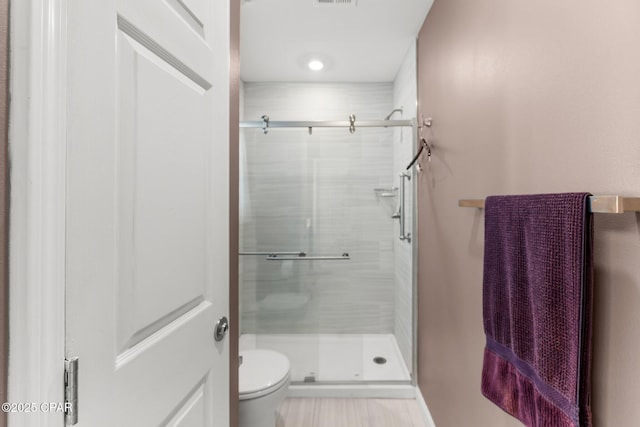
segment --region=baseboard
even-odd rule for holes
[[[288,397],[303,397],[326,398],[403,398],[408,399],[415,398],[416,394],[415,389],[412,385],[307,385],[291,385],[289,388]]]
[[[418,404],[422,413],[423,417],[427,427],[436,427],[427,405],[421,392],[418,386],[416,384],[415,391],[415,397]]]

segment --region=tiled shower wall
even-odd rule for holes
[[[397,198],[378,197],[373,188],[397,186],[392,128],[357,128],[358,120],[380,120],[393,109],[393,83],[350,84],[244,83],[244,120],[258,121],[266,113],[272,121],[307,120],[347,120],[349,114],[356,114],[356,131],[352,136],[346,128],[330,129],[314,128],[311,136],[307,129],[271,129],[266,135],[259,129],[242,129],[241,174],[240,250],[246,252],[273,252],[304,251],[311,255],[339,255],[348,251],[351,261],[267,261],[265,256],[240,256],[241,333],[394,333],[396,301],[394,242],[397,238],[397,221],[390,218],[396,208]]]
[[[405,241],[394,238],[395,285],[394,332],[399,348],[408,367],[411,368],[412,353],[413,293],[413,273],[412,266],[413,260],[412,245]],[[395,78],[393,95],[394,107],[403,109],[402,115],[396,112],[392,118],[409,120],[416,117],[417,93],[416,54],[416,46],[414,42],[407,52],[402,65]],[[412,129],[404,128],[394,128],[393,142],[393,150],[394,178],[397,183],[399,171],[404,171],[413,157],[415,144]],[[406,223],[409,231],[415,239],[418,235],[411,227],[413,216],[413,189],[417,179],[413,179],[406,184]]]

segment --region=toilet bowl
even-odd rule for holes
[[[239,427],[276,427],[277,409],[287,395],[290,378],[290,363],[286,356],[272,350],[255,349],[242,351],[240,355],[242,361],[239,370]]]

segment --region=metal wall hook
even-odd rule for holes
[[[425,119],[423,115],[421,113],[421,121],[419,127],[418,125],[419,135],[420,139],[423,139],[423,129],[426,128],[431,128],[433,124],[433,118],[429,117]]]
[[[431,128],[433,124],[433,119],[430,117],[424,118],[423,114],[420,114],[421,121],[419,127],[418,125],[420,147],[417,153],[405,170],[409,170],[417,161],[417,166],[418,172],[422,172],[422,166],[418,160],[422,152],[422,151],[426,150],[427,156],[427,161],[430,162],[432,153],[432,147],[427,138],[423,136],[423,132],[424,128]]]
[[[427,150],[427,154],[428,160],[429,162],[431,160],[432,148],[431,146],[426,139],[422,139],[422,146]]]
[[[353,114],[352,113],[349,117],[349,131],[351,134],[355,133],[356,129],[355,124],[356,116]]]
[[[426,150],[427,156],[428,161],[431,161],[432,147],[424,137],[421,137],[420,144],[420,148],[410,163],[406,168],[406,170],[409,170],[418,160],[421,154],[424,150]]]

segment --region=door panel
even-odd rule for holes
[[[178,2],[191,14],[202,23],[204,17],[207,15],[208,3],[206,0],[175,0]]]
[[[166,0],[168,5],[170,5],[183,19],[187,24],[191,26],[194,31],[204,37],[204,26],[203,19],[206,19],[207,6],[206,2],[198,1],[170,0]]]
[[[196,388],[188,397],[183,404],[179,405],[179,410],[172,416],[170,420],[166,423],[167,427],[192,427],[201,426],[200,421],[205,411],[205,392],[204,388],[200,383]]]
[[[98,414],[85,414],[82,408],[80,420],[82,426],[120,425],[125,426],[161,426],[184,405],[185,398],[189,396],[195,387],[202,387],[204,391],[205,410],[198,426],[224,425],[211,422],[213,415],[211,388],[216,386],[215,381],[223,376],[224,372],[210,371],[213,357],[210,345],[201,338],[211,334],[211,323],[215,320],[210,306],[203,305],[188,315],[180,319],[121,355],[117,358],[113,375],[108,379],[113,382],[113,396],[96,395],[96,399],[115,397],[113,405],[114,414],[105,414],[106,407]],[[80,404],[84,408],[83,401],[88,398],[81,389]],[[96,419],[88,418],[95,415]]]
[[[227,22],[221,21],[216,14],[228,16],[228,12],[223,9],[228,9],[228,0],[223,2],[224,8],[216,2],[206,1],[207,8],[203,8],[202,15],[198,16],[191,14],[182,1],[176,0],[159,1],[155,0],[117,0],[117,14],[120,28],[128,28],[143,35],[138,39],[147,41],[154,45],[158,46],[194,71],[198,75],[211,82],[217,66],[228,64],[228,58],[221,58],[211,53],[221,45],[228,44],[227,39],[218,37],[220,25],[227,26]],[[173,58],[163,58],[168,62],[172,62]],[[194,26],[202,28],[197,31]]]
[[[117,206],[118,239],[117,243],[119,288],[118,299],[118,323],[123,349],[131,345],[187,312],[205,299],[207,286],[205,221],[207,197],[206,173],[210,141],[206,138],[208,122],[205,112],[210,95],[177,70],[163,65],[163,61],[122,33],[118,39],[119,67],[118,93],[120,106],[118,117],[119,126],[116,177],[118,181]]]
[[[213,336],[215,321],[228,312],[228,171],[228,55],[228,1],[112,0],[97,2],[71,0],[69,23],[69,97],[67,223],[67,354],[80,357],[79,426],[228,426],[229,355],[227,341],[215,342]]]

